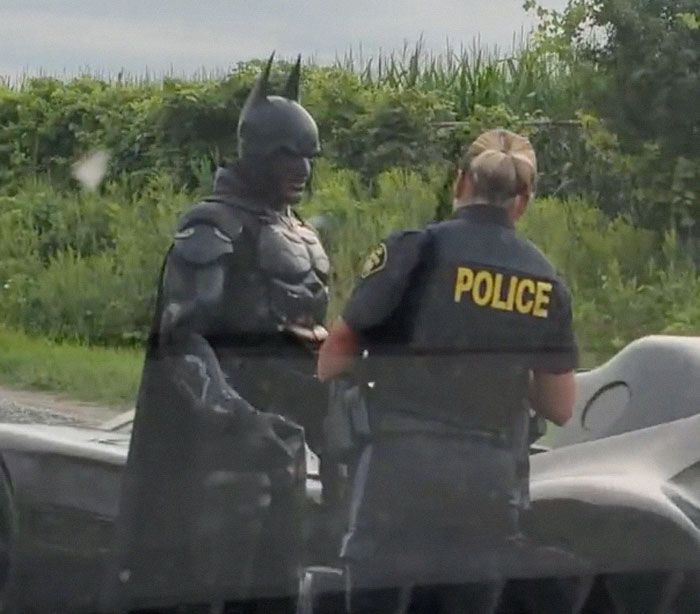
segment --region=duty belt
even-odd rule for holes
[[[509,444],[509,437],[505,431],[480,429],[457,424],[453,421],[445,421],[433,418],[415,416],[404,412],[386,411],[375,409],[370,412],[370,428],[373,436],[384,436],[418,434],[475,439],[503,446]]]

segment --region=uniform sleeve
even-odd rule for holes
[[[386,240],[373,248],[367,257],[358,281],[342,315],[343,319],[353,332],[362,333],[385,322],[398,307],[410,283],[412,275],[425,256],[425,250],[428,240],[428,234],[424,231],[409,231],[390,235]]]
[[[578,346],[573,327],[572,317],[571,296],[568,288],[561,282],[557,287],[556,298],[557,302],[556,311],[557,318],[552,327],[551,332],[547,337],[541,352],[535,360],[533,366],[534,370],[557,374],[564,373],[574,370],[578,367]]]

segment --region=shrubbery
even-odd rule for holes
[[[332,315],[345,300],[366,249],[393,229],[417,226],[449,214],[449,188],[459,150],[484,129],[503,126],[529,135],[539,155],[538,196],[522,227],[557,265],[573,290],[576,323],[584,352],[594,360],[608,355],[632,339],[651,332],[699,333],[700,324],[700,285],[694,261],[700,257],[700,151],[698,147],[698,20],[691,10],[694,0],[571,0],[563,11],[547,10],[525,1],[540,17],[540,31],[510,54],[486,53],[475,47],[431,56],[421,46],[357,63],[350,54],[334,67],[308,66],[303,73],[303,102],[319,122],[324,156],[315,166],[312,197],[300,211],[317,222],[329,247],[334,269]],[[0,317],[11,326],[55,339],[117,345],[142,342],[150,321],[155,281],[178,214],[209,188],[214,165],[234,157],[237,117],[262,62],[237,65],[229,74],[159,80],[79,78],[66,82],[51,78],[28,79],[17,86],[0,84]],[[95,193],[82,191],[71,176],[71,163],[97,147],[112,155],[105,183]],[[590,23],[606,30],[602,42],[581,35]],[[281,86],[289,65],[275,65],[272,87]]]
[[[67,339],[96,344],[125,345],[142,342],[150,324],[156,279],[176,218],[197,196],[174,187],[167,176],[154,176],[138,197],[132,197],[121,183],[110,183],[103,194],[61,195],[44,182],[28,182],[16,197],[0,197],[0,316],[11,326],[54,339]],[[552,259],[573,290],[576,325],[587,362],[605,357],[631,340],[645,334],[662,332],[697,333],[700,320],[700,286],[696,270],[672,234],[662,235],[633,227],[621,217],[611,220],[585,200],[545,198],[533,202],[521,228]],[[335,169],[322,161],[315,170],[313,197],[300,208],[301,215],[317,224],[328,247],[333,265],[331,318],[337,313],[347,296],[368,248],[394,229],[417,227],[435,219],[444,172],[441,167],[420,174],[403,169],[386,170],[369,188],[354,171]]]
[[[334,67],[306,66],[303,78],[303,102],[319,122],[325,158],[337,166],[358,171],[366,183],[392,167],[420,171],[429,165],[453,163],[467,137],[485,127],[506,126],[528,134],[537,148],[541,171],[539,191],[542,196],[585,196],[611,215],[628,214],[635,224],[653,228],[676,228],[686,236],[700,235],[696,222],[700,217],[697,193],[700,182],[700,157],[697,146],[698,114],[694,96],[664,98],[653,118],[651,133],[637,130],[647,101],[637,102],[634,122],[621,119],[619,105],[604,96],[633,78],[645,85],[644,75],[629,74],[629,54],[635,52],[627,38],[618,36],[602,51],[592,52],[575,39],[572,34],[598,5],[614,7],[619,0],[574,0],[564,13],[544,12],[541,33],[508,54],[485,52],[477,48],[431,56],[419,44],[399,55],[374,57],[359,65],[350,58]],[[66,83],[52,78],[29,79],[15,87],[0,84],[0,191],[13,194],[28,176],[48,178],[57,189],[75,189],[70,173],[71,163],[94,148],[105,148],[111,153],[109,179],[120,179],[131,194],[146,188],[151,174],[168,173],[177,188],[195,189],[200,183],[203,161],[206,170],[235,155],[235,131],[240,110],[261,64],[257,61],[236,66],[228,75],[187,80],[168,78],[158,81],[119,78],[113,82],[85,76]],[[664,49],[669,62],[679,54],[688,54],[689,67],[672,74],[651,62],[652,87],[662,79],[665,92],[697,92],[697,29],[679,17],[668,28],[683,49]],[[685,6],[690,0],[658,0],[645,18],[656,24],[665,2]],[[271,85],[279,88],[290,66],[282,62],[275,66]],[[621,17],[612,9],[604,13],[614,26]],[[617,56],[627,61],[624,69],[614,63]]]

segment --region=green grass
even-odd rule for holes
[[[488,106],[503,103],[520,112],[544,110],[553,117],[569,117],[573,109],[577,108],[581,97],[577,86],[576,61],[573,57],[568,61],[538,46],[532,37],[524,32],[514,36],[510,48],[484,46],[478,37],[472,39],[471,44],[455,47],[448,42],[442,51],[431,51],[420,37],[414,44],[405,43],[401,49],[364,56],[361,47],[356,55],[352,49],[336,59],[335,68],[358,76],[366,88],[414,89],[437,92],[454,103],[460,117],[466,117],[472,113],[476,105]]]
[[[91,402],[113,406],[133,407],[144,356],[142,350],[103,348],[52,342],[0,327],[0,384],[25,390],[46,391],[79,401]]]

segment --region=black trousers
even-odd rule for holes
[[[366,448],[356,467],[352,491],[349,529],[341,552],[347,571],[349,609],[351,613],[392,612],[408,613],[429,612],[471,612],[488,614],[495,611],[503,588],[498,553],[518,531],[516,464],[509,450],[496,448],[489,443],[417,435],[376,440]]]

